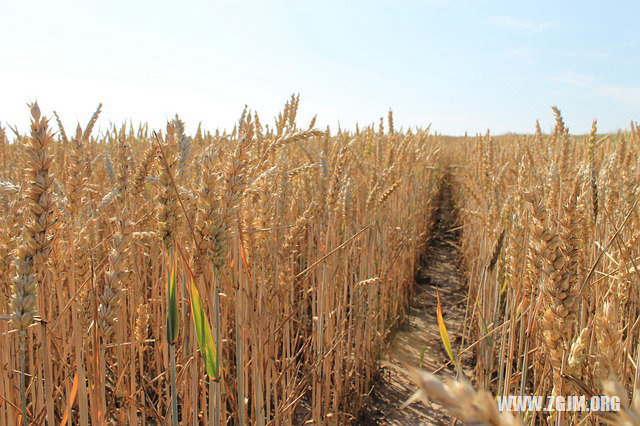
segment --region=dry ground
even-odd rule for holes
[[[436,288],[440,292],[444,319],[448,329],[454,350],[459,348],[463,329],[466,296],[464,276],[459,264],[457,244],[458,238],[455,209],[452,203],[451,190],[447,181],[443,189],[434,224],[433,235],[415,279],[416,291],[405,321],[391,337],[388,349],[384,353],[381,361],[382,367],[371,393],[371,401],[360,421],[362,425],[380,424],[389,425],[434,425],[450,423],[450,419],[438,405],[417,402],[401,411],[400,406],[417,390],[407,370],[419,367],[421,354],[423,353],[422,368],[433,373],[446,363],[448,359],[440,337],[436,316],[437,305]],[[456,375],[452,366],[441,370],[437,375],[450,377]],[[467,357],[463,362],[463,370],[472,360]]]

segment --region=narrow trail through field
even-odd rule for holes
[[[448,359],[440,337],[436,315],[437,307],[436,288],[439,289],[443,310],[444,319],[455,351],[459,348],[463,326],[466,299],[465,280],[459,264],[457,244],[459,232],[455,230],[457,225],[449,180],[445,179],[432,231],[432,237],[415,277],[417,288],[405,320],[391,337],[390,345],[383,355],[381,373],[374,385],[371,395],[371,401],[366,409],[360,424],[409,425],[430,425],[447,424],[449,419],[441,408],[434,404],[426,405],[418,401],[401,411],[400,406],[418,389],[405,370],[419,367],[422,352],[422,368],[426,371],[433,372],[446,363]],[[447,367],[439,375],[455,376],[454,369]],[[470,359],[463,359],[463,371]]]

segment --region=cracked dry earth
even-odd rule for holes
[[[421,352],[423,352],[422,367],[425,371],[434,372],[447,363],[448,359],[442,343],[436,317],[437,308],[436,287],[440,293],[444,319],[455,352],[459,352],[462,337],[466,300],[465,278],[458,261],[458,233],[455,229],[457,225],[449,183],[445,181],[432,231],[432,237],[415,278],[416,290],[405,320],[391,336],[390,343],[381,360],[382,367],[371,392],[371,399],[360,421],[359,425],[433,425],[450,424],[452,420],[438,404],[416,402],[401,410],[401,405],[411,397],[417,388],[407,371],[420,365]],[[463,372],[468,379],[471,375],[470,363],[472,355],[467,353],[461,360]],[[454,366],[448,366],[436,374],[440,377],[455,377]]]

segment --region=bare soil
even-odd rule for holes
[[[360,420],[359,425],[431,425],[450,424],[452,420],[440,406],[430,403],[415,402],[401,411],[401,405],[411,397],[417,388],[407,371],[420,367],[422,354],[422,367],[425,371],[434,372],[447,363],[448,359],[441,340],[436,316],[437,308],[436,288],[440,293],[444,320],[455,351],[459,349],[462,337],[466,303],[465,278],[459,263],[457,221],[449,184],[445,179],[436,213],[431,240],[415,277],[416,289],[406,319],[392,335],[387,349],[381,358],[381,369],[370,394],[371,399]],[[463,373],[469,377],[472,354],[468,354],[462,361]],[[455,369],[450,365],[436,374],[441,377],[455,377]]]

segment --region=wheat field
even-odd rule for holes
[[[400,135],[391,126],[336,133],[315,129],[313,122],[300,127],[296,120],[298,97],[291,97],[273,125],[262,125],[258,114],[244,110],[233,131],[210,133],[200,128],[188,137],[178,116],[160,132],[126,126],[109,129],[104,135],[91,136],[100,108],[85,127],[69,132],[56,116],[54,120],[42,116],[37,105],[31,106],[31,132],[11,138],[3,131],[0,148],[2,169],[1,288],[0,304],[8,316],[0,324],[1,424],[17,424],[24,408],[29,422],[83,424],[163,424],[166,418],[180,424],[290,424],[308,418],[347,422],[359,411],[375,370],[376,356],[388,331],[405,310],[417,256],[428,235],[433,196],[438,186],[437,141],[425,131]],[[193,293],[198,293],[213,340],[215,369],[201,354],[193,317]]]
[[[430,238],[443,184],[451,186],[458,219],[460,260],[466,281],[463,333],[451,356],[467,351],[475,356],[470,375],[443,384],[433,376],[417,375],[418,396],[429,397],[466,424],[559,424],[640,423],[638,298],[640,241],[638,202],[640,128],[635,125],[616,134],[598,134],[596,122],[590,135],[571,135],[556,107],[553,133],[544,134],[537,123],[532,134],[451,138],[430,133],[430,129],[394,129],[392,112],[377,124],[353,130],[320,129],[296,119],[300,97],[292,96],[273,123],[263,122],[258,113],[245,109],[232,130],[210,132],[199,127],[190,135],[178,115],[161,130],[125,125],[95,133],[100,106],[86,126],[66,127],[60,116],[45,117],[37,104],[30,105],[30,132],[1,128],[0,143],[0,424],[355,424],[367,403],[379,369],[378,359],[390,337],[405,316],[415,287],[414,276]],[[620,413],[498,413],[494,395],[619,395],[624,403]],[[443,351],[443,339],[432,344]]]
[[[519,136],[481,136],[450,141],[446,150],[451,164],[459,165],[473,157],[469,167],[460,167],[455,175],[458,204],[463,225],[462,250],[464,267],[468,280],[467,324],[470,344],[475,342],[476,364],[474,374],[476,386],[498,395],[614,395],[621,397],[621,411],[615,414],[607,413],[556,413],[542,420],[542,413],[528,413],[522,417],[527,423],[578,424],[638,424],[640,420],[638,297],[639,218],[638,203],[640,128],[632,122],[629,129],[613,134],[598,135],[596,119],[589,135],[571,136],[559,110],[554,106],[555,125],[551,134],[543,134],[536,121],[534,134]]]

